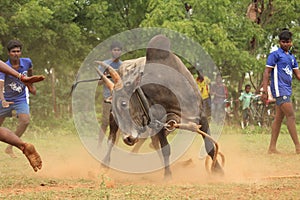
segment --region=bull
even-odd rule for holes
[[[110,156],[112,148],[115,143],[118,129],[122,130],[123,141],[128,145],[132,146],[137,142],[140,135],[150,129],[154,132],[151,136],[157,139],[152,141],[159,141],[161,152],[163,156],[164,168],[164,177],[171,177],[170,162],[170,145],[167,139],[168,134],[177,128],[192,131],[201,134],[204,140],[206,150],[209,156],[213,161],[211,167],[211,172],[224,174],[221,164],[217,161],[218,149],[218,144],[210,135],[210,130],[208,121],[203,111],[201,95],[193,77],[181,60],[170,49],[170,40],[163,35],[156,35],[149,41],[146,51],[146,57],[125,61],[121,65],[118,73],[111,67],[100,61],[96,62],[108,70],[112,78],[113,82],[105,76],[96,68],[99,75],[103,80],[106,85],[112,92],[112,111],[110,115],[110,131],[108,139],[109,148],[103,161],[108,167],[110,160]],[[164,78],[166,73],[175,72],[184,77],[185,85],[184,83]],[[160,82],[162,81],[174,85],[186,97],[180,100],[174,92]],[[190,95],[189,90],[192,90],[193,98],[185,95]],[[188,84],[192,89],[187,88]],[[184,107],[181,101],[184,101]]]

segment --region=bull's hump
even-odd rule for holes
[[[137,67],[141,68],[140,67],[145,65],[146,61],[146,57],[140,57],[140,58],[128,60],[123,61],[120,67],[119,71],[121,76],[124,76],[133,71],[134,71],[136,67]]]
[[[163,35],[157,35],[150,40],[147,46],[146,55],[147,62],[151,62],[155,60],[164,59],[168,58],[170,54],[171,51],[170,39]]]
[[[170,49],[171,46],[169,38],[165,37],[167,36],[162,35],[158,35],[154,37],[149,41],[149,42],[147,46],[147,49],[151,48],[153,49],[157,49],[166,51],[170,51],[171,47]]]

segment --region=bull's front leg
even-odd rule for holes
[[[110,114],[109,120],[110,124],[110,131],[108,139],[108,149],[106,154],[103,160],[102,159],[104,165],[109,166],[110,162],[110,158],[112,149],[115,144],[117,136],[118,126],[111,112]]]
[[[172,174],[170,168],[170,146],[168,142],[166,134],[164,129],[163,129],[157,134],[160,143],[162,155],[163,155],[164,165],[165,166],[164,177],[167,179],[172,177]]]
[[[203,136],[206,151],[211,158],[213,159],[215,155],[215,147],[212,141],[209,139]],[[200,130],[210,135],[210,130],[208,121],[206,117],[202,116],[200,122],[201,126]],[[215,165],[212,170],[213,173],[215,173],[223,175],[224,173],[224,172],[221,165],[220,164],[217,160]]]

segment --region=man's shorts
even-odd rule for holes
[[[291,96],[282,96],[274,98],[276,99],[276,105],[278,105],[278,106],[284,103],[291,102],[290,97]]]
[[[12,117],[12,111],[15,110],[17,115],[20,114],[30,114],[29,104],[25,102],[17,102],[19,103],[10,104],[10,106],[6,108],[3,108],[1,102],[0,105],[0,117]]]

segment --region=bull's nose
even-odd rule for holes
[[[134,145],[138,140],[138,139],[130,135],[131,136],[127,136],[123,138],[124,143],[130,146]]]

